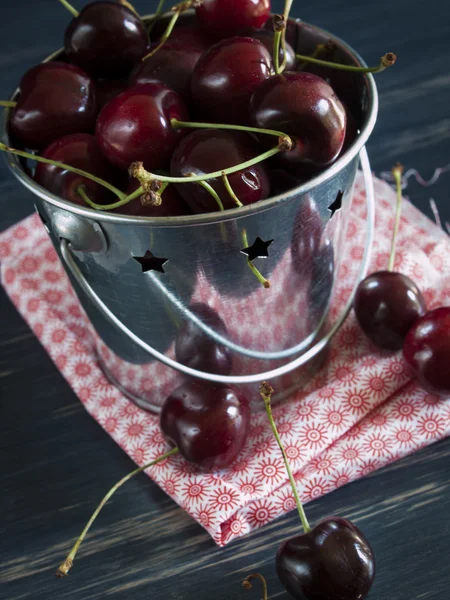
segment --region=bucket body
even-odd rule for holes
[[[359,76],[354,99],[360,113],[360,136],[333,166],[304,185],[255,205],[219,213],[155,219],[130,217],[98,212],[72,205],[37,186],[12,155],[7,158],[17,177],[37,195],[36,207],[48,226],[50,236],[57,250],[61,253],[61,240],[66,240],[80,275],[66,266],[74,288],[95,330],[98,359],[106,375],[130,397],[145,408],[155,411],[187,375],[162,363],[117,327],[80,284],[85,281],[121,323],[147,345],[169,359],[177,360],[176,345],[188,321],[203,327],[205,336],[223,345],[232,363],[231,375],[239,385],[250,386],[252,397],[257,398],[257,382],[253,376],[276,369],[285,371],[270,381],[281,398],[300,386],[317,371],[326,355],[326,344],[318,344],[334,324],[330,308],[338,292],[341,265],[349,258],[350,244],[346,242],[346,230],[350,219],[353,190],[360,152],[375,124],[377,104],[376,91],[372,76]],[[294,23],[290,29],[291,41],[301,53],[325,39],[333,38],[347,62],[361,63],[360,58],[341,41],[318,29],[302,23]],[[258,254],[253,263],[270,282],[270,288],[264,288],[253,273],[243,252],[249,244]],[[222,326],[218,327],[202,317],[202,304],[220,316]],[[353,290],[369,256],[366,251],[354,281],[345,281]],[[302,355],[309,356],[293,370],[290,365]],[[366,243],[370,244],[370,235],[366,231]],[[201,362],[194,367],[202,371]]]

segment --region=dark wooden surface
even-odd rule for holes
[[[100,497],[113,482],[132,468],[132,463],[86,412],[0,289],[0,470],[2,483],[0,497],[0,597],[9,600],[88,600],[100,598],[138,600],[259,598],[259,592],[244,592],[239,585],[245,574],[258,569],[268,577],[271,598],[287,598],[274,574],[274,554],[280,541],[300,528],[294,513],[223,549],[216,548],[206,533],[143,475],[121,490],[95,526],[70,577],[57,581],[52,573]],[[369,146],[374,172],[388,170],[397,159],[431,177],[434,167],[450,163],[450,78],[449,73],[450,3],[434,0],[394,0],[388,4],[354,0],[303,3],[297,0],[294,14],[335,32],[353,45],[370,62],[376,62],[385,50],[399,53],[398,66],[378,77],[381,105],[379,121]],[[371,600],[444,600],[449,598],[450,514],[450,439],[431,447],[309,505],[308,512],[312,521],[333,512],[356,520],[372,543],[378,559],[378,572]],[[70,17],[56,0],[1,2],[0,69],[0,98],[6,98],[21,74],[61,44],[63,28]],[[32,211],[32,196],[19,186],[2,164],[0,168],[0,230],[9,226]],[[412,183],[407,193],[426,213],[431,195],[438,203],[442,216],[450,221],[449,174],[428,190]],[[157,2],[151,0],[134,2],[140,12],[151,12]]]

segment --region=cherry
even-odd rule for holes
[[[203,0],[202,4],[196,9],[196,12],[200,26],[207,32],[221,38],[225,38],[230,37],[241,31],[251,28],[261,29],[268,21],[270,14],[270,0]]]
[[[174,129],[169,121],[173,118],[184,120],[188,117],[186,108],[178,94],[166,87],[155,83],[149,83],[130,88],[108,103],[101,112],[97,120],[96,133],[97,141],[103,153],[113,164],[122,169],[127,170],[134,161],[142,161],[147,169],[152,170],[164,168],[167,164],[173,151],[185,133],[182,129]]]
[[[96,83],[97,106],[99,111],[110,101],[124,91],[129,87],[128,81],[125,79],[110,80],[108,79],[99,79]]]
[[[450,395],[450,307],[440,307],[429,312],[417,319],[406,336],[403,347],[403,355],[406,361],[413,371],[422,387],[429,392],[444,395]]]
[[[56,61],[41,64],[32,68],[26,72],[20,83],[20,97],[12,113],[10,124],[11,133],[20,144],[27,148],[35,150],[41,150],[54,140],[67,134],[93,131],[97,112],[95,85],[88,75],[76,66]]]
[[[123,187],[124,179],[123,174],[118,172],[103,156],[93,135],[81,133],[68,135],[57,139],[48,146],[41,154],[43,158],[64,163],[86,171],[119,187]],[[87,178],[54,165],[38,162],[35,171],[34,178],[37,183],[52,193],[78,205],[87,206],[78,191],[80,186],[84,186],[87,196],[93,201],[99,204],[106,204],[116,201],[115,196],[103,186]]]
[[[172,89],[180,95],[185,101],[189,101],[191,94],[191,80],[194,69],[199,59],[202,54],[202,50],[194,46],[190,46],[183,42],[175,41],[170,41],[165,44],[156,54],[137,65],[130,77],[130,86],[146,83],[161,83]]]
[[[375,561],[373,551],[361,531],[350,521],[337,517],[329,517],[321,522],[309,532],[292,538],[282,543],[277,553],[276,564],[278,577],[291,595],[300,600],[363,600],[370,590],[375,574]]]
[[[366,336],[379,348],[395,351],[401,349],[406,335],[418,318],[425,314],[426,310],[425,300],[416,284],[410,279],[401,273],[388,271],[380,271],[370,275],[359,284],[354,303],[355,313],[358,321]]]
[[[345,139],[346,125],[346,113],[344,107],[330,86],[318,76],[307,73],[286,72],[281,75],[275,75],[262,82],[253,93],[250,104],[250,116],[254,126],[261,128],[283,131],[294,138],[295,148],[279,155],[287,163],[310,163],[318,167],[323,167],[333,162],[341,151]]]
[[[172,157],[170,170],[172,176],[179,177],[189,174],[201,174],[214,172],[220,164],[223,169],[238,165],[254,157],[258,154],[257,144],[246,134],[241,132],[207,129],[193,131],[182,140]],[[229,176],[228,178],[232,188],[240,202],[245,205],[254,203],[269,196],[270,187],[264,164],[260,163]],[[207,190],[196,183],[177,184],[177,189],[194,213],[214,212],[218,210],[217,203]],[[236,204],[231,198],[221,179],[210,179],[208,182],[217,193],[225,209],[236,208]]]
[[[144,25],[140,18],[133,11],[119,3],[111,1],[97,1],[86,5],[67,27],[64,39],[65,52],[70,61],[96,77],[116,77],[127,76],[133,67],[141,58],[144,54],[148,43],[148,36]]]
[[[245,444],[249,426],[250,415],[248,402],[242,391],[233,387],[204,381],[190,380],[179,387],[167,398],[162,408],[160,419],[161,430],[168,441],[178,447],[181,454],[190,462],[203,471],[216,471],[227,467],[235,460]]]
[[[132,216],[153,217],[165,217],[180,216],[192,214],[187,205],[176,190],[174,185],[170,185],[164,191],[161,204],[157,206],[150,204],[143,205],[139,197],[114,211],[116,212]],[[128,195],[137,190],[140,186],[139,180],[131,177],[126,192]]]
[[[247,124],[249,119],[249,101],[254,90],[271,75],[271,55],[265,46],[257,40],[247,37],[235,37],[226,39],[211,47],[199,60],[192,76],[192,97],[198,113],[205,119],[220,123]]]
[[[196,325],[188,318],[183,324],[177,336],[175,344],[175,351],[176,359],[181,363],[195,369],[210,373],[225,375],[230,375],[232,368],[232,357],[230,349],[218,343]],[[190,311],[199,318],[207,325],[223,336],[227,336],[227,330],[225,324],[217,313],[205,303],[197,303],[190,306]]]
[[[178,25],[178,22],[177,25],[172,32],[170,36],[170,42],[175,41],[179,43],[183,43],[190,47],[194,47],[203,53],[217,41],[210,37],[207,33],[200,29],[197,24],[191,23]],[[154,34],[156,35],[158,27],[157,25],[154,30]],[[165,25],[160,31],[161,35],[165,29]],[[158,43],[157,39],[154,44]],[[164,21],[161,18],[161,23]],[[183,15],[180,18],[181,21]]]
[[[274,32],[263,29],[261,30],[251,31],[246,34],[247,35],[262,42],[272,56],[274,49]],[[291,45],[286,42],[286,56],[287,60],[285,69],[289,71],[294,69],[296,62],[296,57],[295,52]],[[279,57],[280,65],[283,61],[283,50],[284,49],[280,48]]]

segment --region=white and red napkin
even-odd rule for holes
[[[438,440],[450,435],[450,400],[428,394],[410,380],[400,353],[387,355],[375,351],[364,338],[351,314],[332,343],[329,360],[320,373],[301,391],[273,410],[303,500],[307,502]],[[46,233],[37,216],[33,215],[0,235],[1,278],[6,291],[88,411],[139,466],[164,453],[167,447],[159,429],[158,418],[138,408],[107,381],[96,363],[93,332]],[[222,546],[294,508],[294,501],[280,453],[265,416],[262,412],[253,416],[250,438],[241,456],[229,471],[208,475],[199,473],[180,456],[172,457],[148,470],[148,475],[209,532],[216,543]],[[421,287],[430,308],[450,303],[450,238],[405,200],[397,250],[396,269],[411,277]],[[385,269],[388,261],[394,217],[395,193],[387,183],[375,179],[377,213],[375,243],[371,271]],[[358,258],[363,250],[357,236],[365,205],[362,177],[358,174],[353,205],[353,223],[348,229],[348,238],[355,240],[350,256]]]

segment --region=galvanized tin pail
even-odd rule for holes
[[[109,379],[142,407],[157,412],[167,395],[187,376],[250,387],[253,398],[258,399],[257,384],[268,378],[281,398],[300,386],[320,367],[328,343],[341,325],[350,309],[357,284],[366,273],[373,236],[374,202],[370,167],[364,147],[376,121],[378,101],[373,77],[356,75],[352,101],[360,115],[360,133],[356,140],[337,162],[321,174],[299,187],[256,204],[219,213],[155,219],[98,212],[69,203],[38,186],[14,155],[7,155],[8,164],[17,178],[37,196],[36,207],[47,226],[51,238],[95,331],[99,363]],[[175,361],[174,344],[180,325],[190,319],[209,336],[231,349],[234,369],[230,376],[220,376],[192,369]],[[359,160],[364,174],[367,200],[364,252],[352,281],[345,282],[349,289],[344,308],[337,314],[330,311],[339,282],[341,265],[350,255],[345,233],[349,222],[355,178]],[[310,53],[318,43],[332,39],[341,59],[352,64],[364,64],[360,57],[342,41],[320,29],[300,22],[291,22],[290,40],[301,54]],[[255,263],[271,281],[270,289],[262,287],[250,270],[242,251],[244,229],[250,245],[259,237],[263,241],[272,240],[266,260],[255,259]],[[216,330],[200,319],[189,307],[200,301],[215,309],[225,324],[227,333]],[[166,260],[163,273],[153,270],[143,271],[137,259],[148,252]],[[3,133],[4,142],[8,144],[6,111]],[[337,198],[342,200],[342,208],[335,212]],[[55,59],[59,51],[46,60]]]

